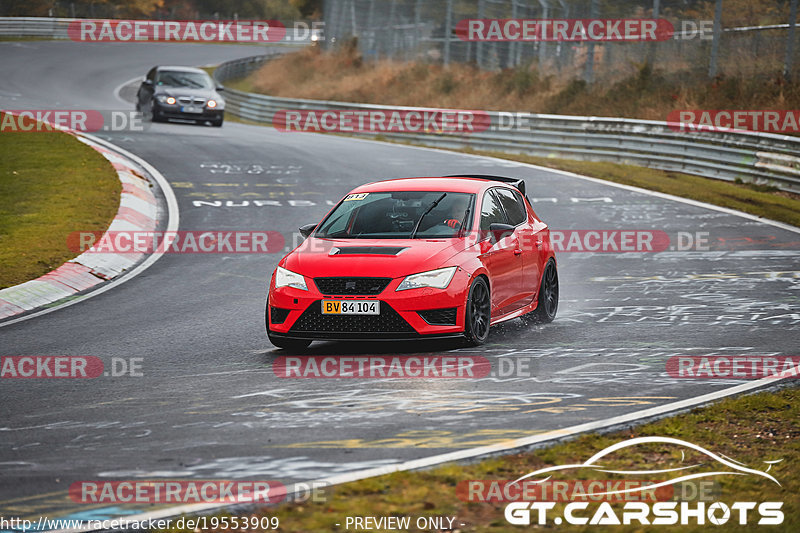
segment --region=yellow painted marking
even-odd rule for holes
[[[547,430],[523,430],[485,429],[463,434],[456,434],[450,431],[430,430],[416,430],[400,433],[391,438],[373,440],[355,439],[347,439],[296,443],[285,446],[289,448],[466,448],[496,444],[535,434],[543,433]]]

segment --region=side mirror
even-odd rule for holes
[[[300,227],[299,230],[304,239],[309,237],[313,232],[317,225],[316,223],[310,223],[312,224],[307,224]]]
[[[513,234],[515,227],[508,224],[498,223],[492,223],[490,226],[490,232],[493,236],[496,243],[497,242],[506,237]]]
[[[225,87],[221,85],[220,85],[216,87],[216,91],[219,92],[223,92],[225,91]]]

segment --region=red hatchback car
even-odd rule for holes
[[[314,340],[413,339],[463,335],[473,345],[485,342],[491,325],[518,317],[548,323],[556,316],[559,289],[555,255],[551,247],[548,226],[538,218],[525,195],[524,181],[511,178],[477,175],[443,177],[398,179],[361,185],[345,196],[319,224],[310,224],[299,229],[307,239],[281,260],[271,279],[267,304],[266,323],[269,340],[276,346],[291,350],[303,350]]]

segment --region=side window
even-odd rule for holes
[[[156,68],[154,66],[148,73],[146,77],[148,80],[153,81],[154,81],[156,72]]]
[[[492,223],[508,223],[504,212],[492,193],[492,190],[488,190],[484,195],[482,203],[480,229],[483,230],[489,230]]]
[[[522,194],[517,191],[513,191],[514,195],[521,207],[521,208],[525,214],[525,218],[528,219],[528,211],[527,207],[529,206],[529,202]]]
[[[515,196],[511,190],[503,188],[497,188],[495,191],[499,200],[503,207],[509,219],[509,224],[516,226],[527,220],[527,214],[524,206]]]

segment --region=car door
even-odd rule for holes
[[[148,73],[138,91],[137,96],[140,107],[143,110],[148,108],[153,97],[155,86],[156,67],[153,67]]]
[[[492,223],[509,224],[507,217],[493,189],[488,189],[482,198],[480,228],[483,239],[480,243],[481,254],[480,258],[490,274],[490,286],[493,318],[507,313],[518,307],[515,302],[519,297],[521,286],[520,272],[522,268],[522,257],[517,251],[519,247],[518,237],[513,233],[497,241],[489,230]]]
[[[545,226],[530,215],[521,194],[506,188],[497,188],[495,192],[500,203],[503,207],[510,224],[515,226],[515,233],[519,245],[516,252],[522,259],[520,276],[521,282],[519,295],[521,305],[526,305],[532,302],[538,291],[541,273],[540,250],[542,245],[541,236],[541,231]]]

